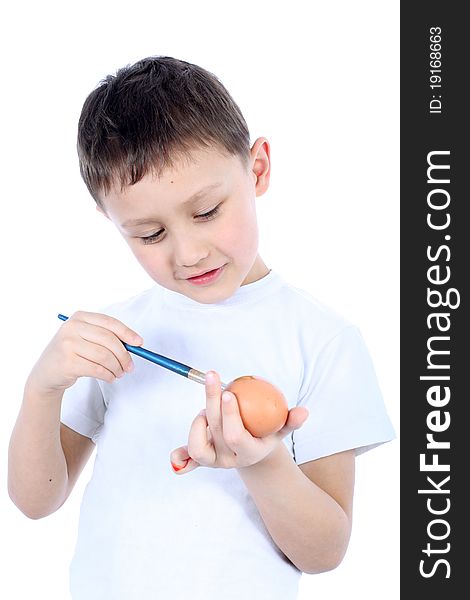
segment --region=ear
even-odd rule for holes
[[[261,137],[256,140],[251,149],[252,169],[255,184],[256,196],[260,196],[266,192],[269,186],[270,176],[270,145],[268,141],[265,137]]]

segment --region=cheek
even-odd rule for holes
[[[258,228],[256,218],[251,214],[246,213],[242,215],[239,215],[231,221],[231,225],[226,228],[221,237],[226,248],[230,248],[235,253],[251,254],[258,246]]]
[[[126,239],[126,241],[130,249],[138,261],[141,263],[145,256],[145,251],[146,247],[135,240],[132,240]]]
[[[156,251],[153,244],[145,245],[138,243],[128,242],[128,244],[135,257],[141,266],[150,274],[160,271],[163,263],[163,253]]]

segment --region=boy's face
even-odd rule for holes
[[[268,189],[270,171],[269,144],[265,138],[259,138],[252,147],[250,165],[247,171],[238,156],[224,156],[216,151],[193,151],[191,162],[183,159],[176,162],[174,169],[165,171],[159,179],[149,174],[137,183],[122,190],[114,189],[102,200],[106,215],[118,228],[139,262],[152,279],[164,287],[182,294],[202,303],[214,303],[230,298],[241,285],[257,281],[269,272],[258,253],[258,231],[254,199]],[[214,270],[204,278],[194,279],[189,278]],[[194,195],[204,189],[199,196]]]

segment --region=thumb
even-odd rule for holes
[[[287,420],[285,424],[282,428],[276,435],[282,438],[289,434],[293,431],[300,428],[305,422],[309,416],[309,411],[304,407],[295,407],[289,411]]]

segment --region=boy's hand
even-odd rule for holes
[[[77,379],[82,376],[93,377],[110,383],[133,368],[132,358],[122,342],[132,345],[140,345],[144,342],[140,336],[117,319],[104,314],[88,312],[76,312],[67,321],[63,323],[34,366],[28,378],[27,386],[32,386],[42,395],[56,395],[74,384]]]
[[[245,428],[241,419],[236,398],[231,392],[224,391],[222,398],[220,380],[219,375],[215,371],[211,371],[206,374],[206,409],[197,415],[193,422],[189,433],[188,444],[172,451],[170,457],[175,473],[184,474],[200,466],[227,468],[236,468],[250,466],[262,460],[269,455],[284,437],[302,425],[308,417],[308,410],[302,407],[297,407],[290,410],[286,423],[280,431],[262,438],[253,437]],[[230,399],[225,401],[226,396]]]

